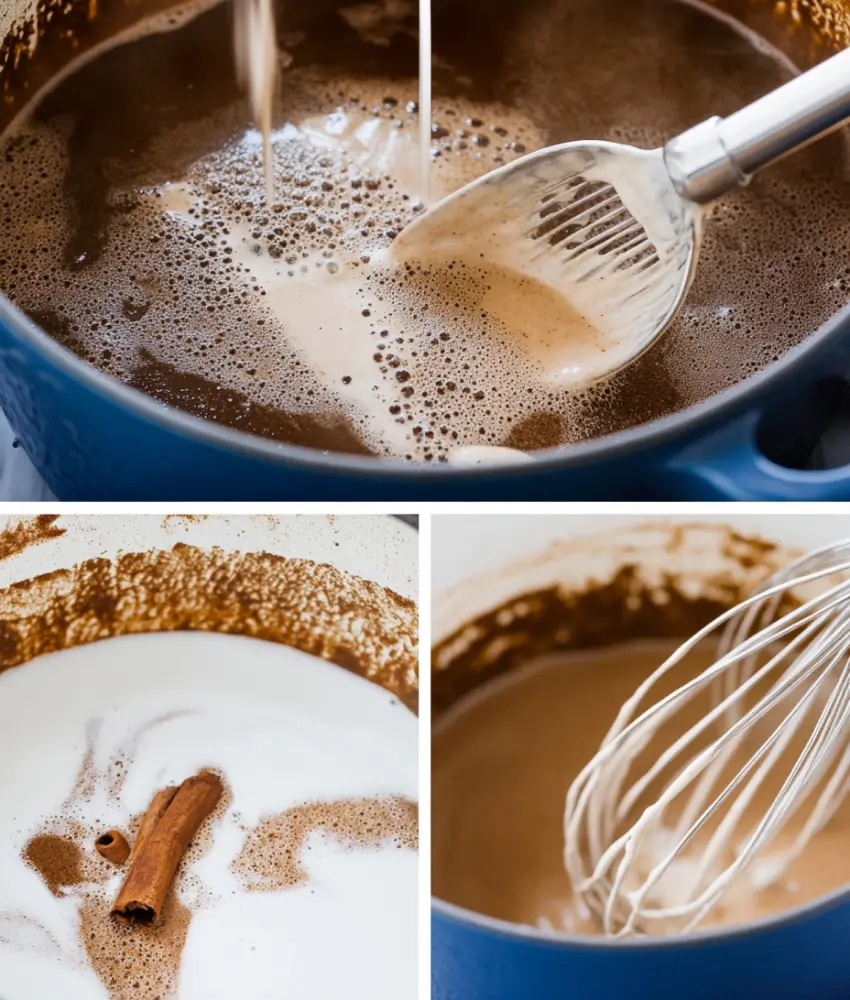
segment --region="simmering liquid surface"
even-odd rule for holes
[[[563,815],[567,790],[583,766],[594,756],[623,702],[676,647],[659,643],[641,643],[578,654],[562,654],[528,665],[461,700],[434,727],[432,765],[432,882],[436,897],[491,916],[518,923],[569,932],[599,933],[595,919],[573,896],[563,862]],[[850,855],[847,851],[850,817],[850,800],[775,886],[756,893],[745,883],[730,890],[703,926],[736,924],[782,911],[850,883]],[[690,653],[686,676],[693,676],[712,662],[709,649]],[[791,829],[776,837],[774,850],[789,845]],[[764,810],[767,801],[763,795],[755,805]]]
[[[497,445],[526,450],[573,442],[631,426],[690,405],[768,365],[834,313],[846,301],[850,236],[847,144],[842,133],[778,166],[712,210],[696,283],[681,317],[659,345],[618,377],[589,391],[573,392],[551,382],[551,359],[570,353],[558,339],[559,323],[528,324],[542,307],[538,291],[462,261],[393,267],[387,252],[396,233],[419,212],[416,8],[399,1],[346,7],[283,5],[277,16],[283,68],[272,136],[275,201],[266,204],[261,139],[234,82],[229,7],[191,7],[140,27],[137,36],[88,60],[35,100],[0,141],[0,202],[3,224],[0,288],[55,337],[94,365],[169,405],[257,434],[312,447],[423,461],[449,460],[461,446]],[[488,4],[473,2],[435,9],[431,196],[437,197],[532,148],[569,139],[598,138],[654,146],[712,114],[726,114],[789,79],[793,69],[759,39],[702,9],[669,0],[557,0]]]

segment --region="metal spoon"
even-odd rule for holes
[[[850,51],[846,49],[726,119],[712,117],[653,151],[602,141],[572,142],[540,150],[488,174],[445,199],[402,231],[393,245],[393,256],[405,260],[447,260],[457,256],[513,268],[531,279],[554,286],[598,333],[599,356],[577,374],[584,383],[607,377],[640,356],[665,330],[684,300],[695,271],[706,205],[732,189],[747,184],[755,172],[850,121]]]

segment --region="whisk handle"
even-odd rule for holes
[[[711,118],[669,142],[664,151],[666,165],[676,188],[683,197],[699,203],[710,202],[732,188],[746,184],[754,173],[839,127],[850,119],[850,49],[846,49],[725,119]]]

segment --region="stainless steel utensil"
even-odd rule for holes
[[[845,50],[727,118],[712,117],[668,142],[662,149],[648,150],[608,142],[576,141],[540,150],[488,174],[442,201],[406,228],[393,244],[395,257],[406,259],[464,256],[512,268],[558,289],[600,334],[598,362],[569,373],[573,380],[589,382],[608,376],[637,358],[662,334],[684,300],[695,271],[706,206],[731,189],[747,184],[755,172],[835,129],[850,119],[850,51]]]

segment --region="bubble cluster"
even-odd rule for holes
[[[844,304],[850,279],[850,196],[841,172],[848,159],[844,135],[835,136],[774,169],[748,189],[721,200],[709,219],[697,278],[680,318],[656,347],[614,379],[579,393],[554,386],[519,338],[481,304],[491,275],[466,261],[428,268],[390,268],[385,255],[397,233],[423,209],[416,196],[417,82],[298,64],[298,47],[287,53],[273,145],[276,200],[265,204],[261,143],[238,96],[194,97],[183,82],[124,126],[126,135],[104,143],[93,134],[116,123],[73,95],[58,113],[38,106],[0,140],[0,217],[3,221],[0,285],[10,298],[86,361],[163,402],[246,431],[313,447],[430,462],[448,461],[456,448],[490,444],[532,450],[613,432],[691,405],[771,364]],[[482,101],[462,82],[452,97],[435,95],[431,146],[434,189],[444,193],[544,143],[590,137],[654,146],[708,114],[727,112],[787,79],[789,67],[760,41],[693,7],[644,0],[624,8],[612,0],[546,0],[514,25],[510,91]],[[120,65],[106,66],[109,53],[77,71],[107,84]],[[187,21],[174,32],[190,44],[197,22]],[[674,102],[658,65],[679,81]],[[150,34],[142,43],[156,55],[158,38]],[[621,66],[613,78],[599,67]]]
[[[233,864],[233,870],[250,891],[280,891],[292,888],[307,881],[306,853],[311,848],[307,840],[315,832],[348,850],[385,849],[389,847],[418,851],[418,808],[415,802],[395,797],[383,797],[309,803],[263,819],[259,825],[249,830],[244,844]]]
[[[177,995],[181,961],[192,914],[173,892],[166,901],[160,921],[155,925],[138,928],[119,925],[110,915],[112,900],[107,891],[101,888],[91,888],[87,894],[80,909],[81,937],[92,967],[108,992],[110,1000],[159,1000]]]

